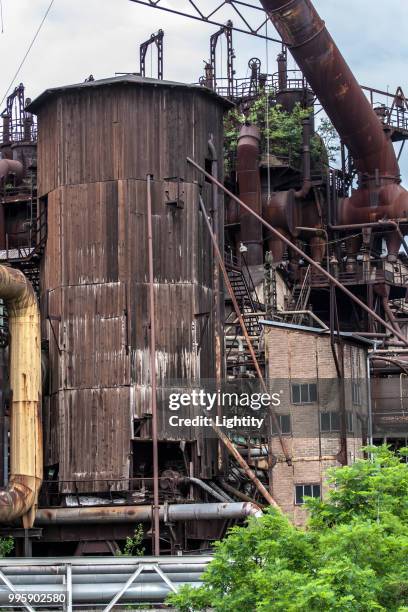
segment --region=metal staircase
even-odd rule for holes
[[[229,279],[240,309],[244,323],[252,342],[259,364],[264,365],[265,361],[264,354],[260,339],[262,328],[260,321],[264,316],[264,305],[260,303],[257,297],[255,287],[247,266],[245,272],[236,265],[227,262],[226,267]],[[235,376],[241,376],[250,375],[255,370],[249,350],[243,337],[241,328],[236,318],[231,321],[226,321],[225,325],[232,333],[226,335],[226,348],[227,374]]]
[[[304,276],[303,281],[301,285],[295,285],[291,299],[291,311],[296,311],[291,316],[290,324],[300,325],[305,316],[304,311],[308,309],[309,300],[311,291],[311,265],[309,265]]]

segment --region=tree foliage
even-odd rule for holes
[[[144,547],[141,546],[143,542],[144,532],[143,527],[140,523],[134,530],[133,536],[128,536],[126,539],[123,550],[117,553],[120,556],[143,556],[145,551]]]
[[[10,536],[8,537],[4,537],[0,538],[0,558],[2,558],[6,557],[10,555],[14,548],[14,539]]]
[[[202,587],[196,589],[186,586],[168,599],[179,611],[188,612],[208,609],[223,612],[246,610],[253,612],[295,612],[340,611],[366,612],[379,611],[402,612],[408,610],[408,466],[385,447],[371,450],[372,460],[360,460],[351,466],[332,469],[329,474],[331,488],[325,501],[309,499],[310,519],[306,529],[302,530],[295,527],[283,516],[274,510],[268,510],[261,519],[250,518],[246,527],[233,527],[225,540],[215,544],[215,557],[204,574]]]
[[[285,111],[280,104],[267,104],[267,96],[263,94],[253,101],[251,105],[244,114],[237,109],[232,109],[224,118],[224,130],[226,157],[228,159],[230,155],[236,153],[239,131],[242,125],[246,123],[257,125],[260,129],[262,142],[262,150],[266,152],[267,146],[266,144],[269,140],[269,149],[271,154],[288,160],[292,166],[299,167],[301,162],[302,140],[302,121],[310,116],[312,109],[303,107],[297,103],[291,113]],[[320,163],[327,165],[328,157],[332,158],[336,150],[335,131],[329,120],[322,120],[317,133],[311,139],[311,149],[312,161],[316,164]],[[330,148],[327,153],[325,146],[327,142]]]

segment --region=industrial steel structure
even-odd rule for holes
[[[1,531],[15,536],[18,554],[113,554],[139,522],[144,527],[144,545],[154,553],[203,552],[234,523],[258,514],[265,503],[281,508],[301,524],[303,491],[322,494],[325,467],[353,462],[366,442],[386,440],[399,447],[406,439],[405,419],[407,359],[408,195],[401,183],[399,163],[408,134],[408,104],[401,87],[394,95],[359,85],[310,0],[263,0],[258,4],[229,0],[206,14],[196,1],[177,13],[216,26],[203,75],[195,86],[163,80],[163,30],[151,36],[140,48],[140,73],[49,89],[32,102],[25,99],[22,84],[9,97],[2,117],[0,173],[0,259],[1,339],[0,465],[4,490],[0,492]],[[168,394],[201,387],[208,380],[218,388],[226,381],[257,385],[265,392],[280,372],[285,372],[290,406],[284,411],[269,410],[267,435],[258,437],[213,426],[210,436],[194,425],[179,431],[168,426]],[[184,556],[174,581],[156,560],[144,559],[141,565],[103,571],[117,576],[100,600],[108,608],[122,597],[155,603],[177,582],[200,582]],[[233,35],[238,31],[279,43],[276,71],[265,73],[260,58],[250,57],[248,78],[235,75]],[[323,109],[339,137],[336,169],[318,129],[318,113]],[[315,392],[323,379],[334,379],[340,390],[334,417]],[[65,571],[67,585],[78,573],[77,602],[96,601],[79,564]],[[43,576],[36,561],[27,570],[36,582],[62,588],[54,560]],[[21,561],[0,573],[5,586],[0,592],[0,601],[13,584],[25,585]],[[296,138],[282,144],[274,134],[269,122],[290,117]],[[158,47],[158,79],[146,78],[146,51],[152,44]],[[227,45],[225,80],[217,72],[217,43],[225,37]],[[156,0],[132,0],[136,3],[176,13]],[[126,589],[146,570],[149,574],[139,591]],[[310,351],[307,367],[296,361],[296,353]],[[223,23],[217,15],[229,8],[231,20]],[[288,52],[295,58],[298,69],[288,70]],[[307,439],[295,433],[302,427],[312,433]],[[282,39],[271,38],[272,23]],[[169,560],[170,574],[179,562]]]

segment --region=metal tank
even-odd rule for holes
[[[218,227],[223,227],[222,206],[214,213],[214,196],[209,183],[200,184],[200,178],[186,162],[187,155],[210,167],[215,150],[222,161],[224,107],[229,103],[204,88],[130,75],[47,90],[28,107],[38,118],[38,194],[48,211],[48,238],[41,271],[42,333],[49,346],[49,389],[44,402],[45,476],[58,482],[58,493],[120,491],[135,488],[129,478],[152,475],[150,343],[147,200],[150,178],[153,219],[153,260],[155,312],[159,469],[177,469],[180,463],[188,466],[189,475],[210,478],[218,472],[217,441],[204,439],[193,427],[182,434],[168,426],[166,395],[171,381],[181,380],[184,387],[196,387],[200,378],[215,378],[213,257],[210,239],[198,206],[201,191],[211,214],[218,217]]]

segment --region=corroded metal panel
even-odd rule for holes
[[[222,147],[222,104],[198,91],[174,91],[164,88],[114,86],[61,94],[39,109],[39,178],[41,194],[48,197],[49,239],[42,268],[43,333],[49,341],[50,363],[49,397],[46,402],[45,435],[47,465],[59,464],[59,480],[81,480],[80,491],[107,491],[107,485],[96,480],[129,478],[133,418],[142,419],[151,413],[149,357],[150,319],[148,304],[147,221],[146,209],[147,173],[153,174],[152,186],[156,352],[159,422],[159,440],[178,439],[167,423],[166,398],[170,381],[181,380],[183,387],[194,387],[200,377],[213,378],[215,371],[214,355],[212,247],[198,204],[200,190],[211,208],[211,188],[207,182],[200,186],[185,161],[188,154],[203,161],[208,155],[208,139],[212,133],[217,146]],[[196,443],[195,456],[196,475],[212,476],[216,465],[216,441],[203,440],[193,428],[187,436]],[[62,484],[64,492],[74,491],[76,484]],[[149,419],[141,437],[150,437]]]

